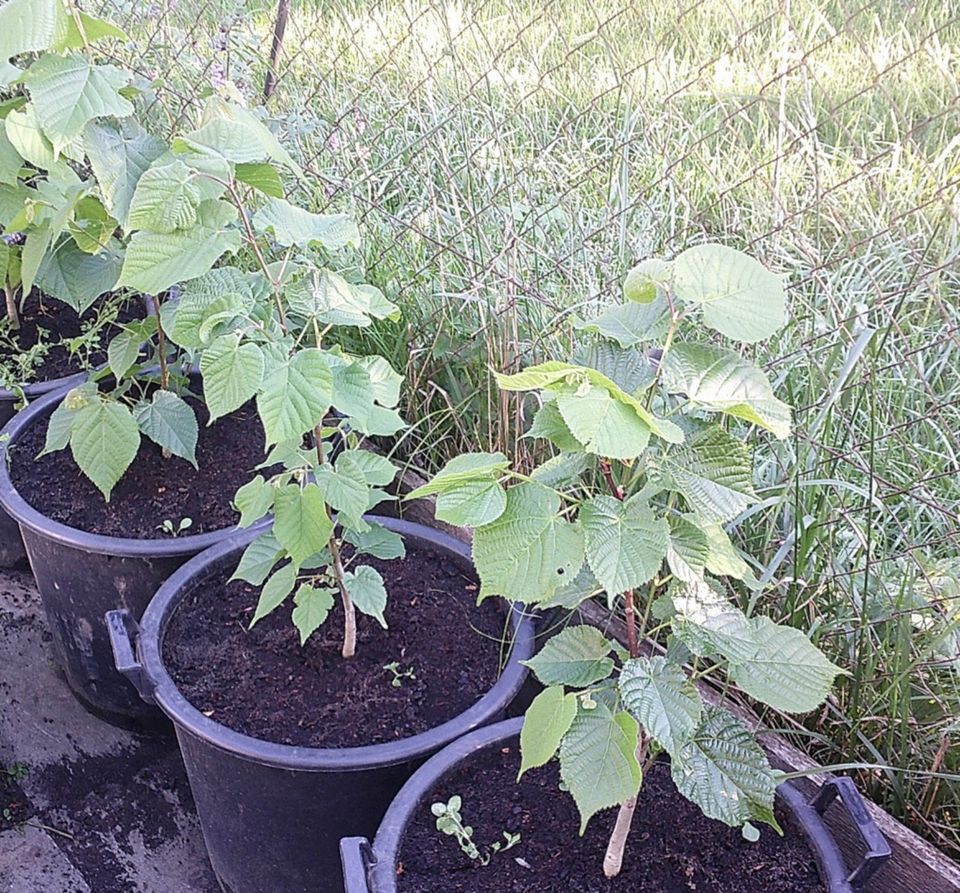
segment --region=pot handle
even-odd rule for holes
[[[368,873],[370,868],[376,861],[370,841],[365,837],[347,837],[340,840],[340,847],[345,893],[376,893],[370,886]]]
[[[116,669],[132,683],[143,700],[149,704],[156,704],[153,695],[154,687],[141,663],[137,659],[135,652],[135,643],[139,635],[139,626],[126,609],[107,611],[105,619],[113,652]]]
[[[838,776],[828,780],[811,801],[810,806],[822,817],[829,805],[838,797],[858,831],[866,847],[866,852],[858,865],[848,876],[847,880],[854,893],[861,893],[866,883],[882,865],[891,858],[891,847],[870,815],[862,798],[853,781],[849,777]]]

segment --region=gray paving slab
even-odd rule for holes
[[[87,713],[70,692],[56,665],[39,598],[28,573],[0,571],[0,766],[25,765],[26,771],[17,783],[27,802],[26,822],[12,828],[0,825],[0,893],[220,893],[203,849],[202,838],[174,737],[138,734],[115,727]]]

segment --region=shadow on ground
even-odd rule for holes
[[[73,697],[57,669],[38,596],[29,574],[0,571],[0,893],[218,893],[219,889],[206,857],[197,819],[174,736],[137,734],[113,727],[87,713]]]

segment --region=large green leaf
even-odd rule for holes
[[[191,227],[197,222],[197,212],[203,197],[194,180],[195,174],[180,159],[163,164],[156,164],[145,171],[139,179],[130,204],[127,222],[127,227],[132,230],[143,229],[159,233],[167,233]]]
[[[195,349],[203,347],[212,340],[213,332],[208,330],[220,324],[250,315],[254,310],[258,302],[263,300],[269,292],[269,285],[261,274],[248,274],[233,266],[222,266],[213,269],[186,284],[176,305],[172,323],[165,324],[165,328],[171,340],[180,346]]]
[[[672,480],[674,489],[681,493],[694,511],[708,521],[722,523],[735,517],[756,500],[753,484],[751,456],[745,444],[716,426],[710,426],[695,433],[687,445],[672,450],[662,459],[662,468]]]
[[[664,657],[657,656],[652,658],[634,658],[625,663],[619,676],[619,688],[624,706],[659,744],[671,755],[678,753],[680,749],[692,736],[699,725],[703,704],[696,688],[680,666],[668,662]]]
[[[235,179],[271,197],[282,197],[284,192],[282,180],[279,173],[273,165],[267,162],[260,162],[256,163],[240,163],[235,166]]]
[[[240,408],[257,393],[263,380],[264,368],[264,356],[259,346],[253,343],[240,344],[238,335],[224,335],[214,341],[201,355],[200,364],[205,400],[209,413],[209,422]]]
[[[389,301],[379,289],[371,285],[352,283],[338,273],[324,269],[317,269],[301,277],[285,290],[288,303],[295,314],[306,318],[315,317],[320,323],[344,326],[369,327],[375,319],[399,319],[400,313],[397,305]]]
[[[614,714],[603,703],[598,703],[591,709],[579,709],[560,747],[560,770],[562,779],[576,801],[581,818],[580,834],[584,833],[590,818],[600,810],[619,805],[638,794],[641,781],[641,769],[635,754],[638,742],[639,730],[636,721],[626,712]]]
[[[130,204],[141,176],[166,149],[164,143],[143,130],[133,118],[127,118],[117,124],[109,122],[91,122],[84,130],[84,147],[110,214],[126,228]]]
[[[396,478],[397,468],[389,459],[367,449],[350,449],[343,452],[338,460],[338,464],[343,461],[345,457],[349,457],[348,461],[360,470],[368,484],[372,486],[387,486]]]
[[[81,250],[72,239],[67,238],[62,240],[44,256],[36,273],[36,285],[44,292],[66,303],[80,314],[85,313],[100,296],[113,290],[119,278],[122,261],[121,255],[112,248],[91,255]]]
[[[24,160],[43,170],[50,171],[54,170],[58,164],[57,156],[50,141],[42,133],[32,105],[28,105],[24,109],[11,112],[4,120],[5,133],[11,145]]]
[[[358,246],[360,242],[360,233],[353,218],[345,214],[315,214],[298,207],[281,198],[274,198],[255,213],[253,220],[254,226],[260,231],[271,232],[275,240],[284,247],[300,246],[305,247],[314,242],[318,242],[328,251],[336,251],[348,246]]]
[[[327,464],[315,470],[315,478],[326,502],[339,512],[340,522],[361,531],[367,528],[360,518],[368,510],[371,491],[362,466],[352,457],[345,454],[339,457],[334,468]]]
[[[598,628],[585,624],[567,627],[548,639],[539,652],[524,664],[532,670],[543,685],[557,685],[582,688],[607,678],[613,670],[614,663],[610,655],[615,647]]]
[[[454,458],[428,483],[413,491],[407,498],[412,499],[436,493],[438,497],[436,507],[436,518],[454,525],[477,527],[493,522],[504,513],[507,503],[507,496],[498,479],[509,465],[509,460],[501,453],[469,453]]]
[[[673,286],[676,296],[683,301],[703,306],[703,323],[723,334],[741,342],[755,342],[767,338],[783,326],[785,319],[785,292],[783,278],[771,272],[749,255],[719,244],[703,244],[683,251],[673,260]]]
[[[826,658],[800,630],[775,623],[767,617],[749,618],[710,587],[703,584],[696,584],[673,596],[673,604],[677,611],[674,621],[674,631],[695,653],[725,657],[729,674],[737,685],[754,698],[779,710],[796,713],[811,711],[823,703],[841,669]]]
[[[492,595],[500,595],[509,599],[532,603],[549,598],[560,584],[573,577],[582,565],[584,553],[583,533],[579,525],[572,524],[559,514],[559,497],[555,492],[536,483],[523,483],[508,490],[506,510],[493,522],[475,530],[473,544],[473,558],[481,580],[480,599]]]
[[[668,551],[669,529],[664,519],[655,517],[646,501],[636,496],[622,502],[609,496],[596,496],[584,502],[579,515],[586,539],[586,558],[596,578],[612,598],[649,581],[659,570]]]
[[[526,433],[524,437],[545,439],[562,451],[575,453],[584,450],[584,445],[575,438],[560,413],[556,402],[555,395],[551,395],[537,411],[530,428]]]
[[[333,523],[328,515],[323,496],[317,485],[309,483],[302,487],[297,484],[288,484],[277,489],[274,498],[274,534],[279,542],[287,551],[298,567],[328,545],[333,529]]]
[[[589,333],[596,333],[605,338],[614,340],[625,348],[633,347],[638,344],[652,341],[663,336],[669,324],[669,314],[666,300],[660,299],[647,304],[641,304],[632,302],[607,308],[599,317],[579,325],[578,328]]]
[[[650,428],[630,407],[616,400],[603,388],[591,386],[583,393],[564,393],[557,396],[556,405],[561,417],[576,440],[582,443],[587,451],[601,456],[625,460],[636,458],[643,452],[649,442]]]
[[[254,615],[250,623],[250,629],[260,620],[280,606],[293,590],[296,583],[297,571],[294,563],[287,563],[275,571],[269,578],[263,586]]]
[[[316,587],[304,582],[299,588],[294,596],[295,607],[292,613],[292,620],[300,634],[301,645],[305,644],[308,638],[324,623],[333,607],[337,590],[327,587]]]
[[[179,396],[165,389],[159,389],[153,393],[152,400],[139,403],[134,410],[134,415],[141,431],[154,442],[174,455],[184,458],[197,468],[195,452],[198,438],[198,424],[194,409]]]
[[[385,560],[390,560],[405,557],[405,547],[402,537],[378,524],[372,524],[366,531],[360,532],[350,529],[344,530],[344,539],[353,545],[358,553],[367,554]]]
[[[240,247],[241,237],[238,231],[221,227],[210,227],[202,225],[169,233],[135,232],[129,241],[118,285],[152,295],[162,293],[174,284],[190,280],[206,273],[223,254],[236,251]]]
[[[344,574],[344,584],[355,607],[363,613],[376,619],[384,629],[388,627],[384,616],[387,600],[387,595],[381,575],[372,567],[368,565],[361,565],[354,571]]]
[[[71,429],[70,446],[73,457],[82,471],[98,488],[109,502],[111,491],[136,456],[140,445],[140,432],[136,421],[128,409],[120,403],[94,398],[77,410]]]
[[[791,416],[790,407],[775,397],[770,383],[762,371],[735,353],[708,344],[678,344],[668,353],[663,362],[663,379],[665,387],[672,392],[685,394],[696,407],[720,412],[743,419],[771,431],[779,440],[788,437],[791,430]]]
[[[677,579],[684,582],[692,582],[703,577],[706,563],[709,557],[709,543],[706,535],[695,520],[695,516],[686,518],[672,515],[669,518],[669,546],[666,557],[669,567]]]
[[[134,106],[119,91],[128,84],[129,77],[123,70],[110,65],[93,65],[82,55],[43,55],[24,73],[23,80],[29,90],[38,123],[57,153],[79,136],[88,122],[94,119],[111,116],[121,118],[133,114]]]
[[[645,304],[652,303],[671,282],[673,273],[673,265],[669,262],[659,258],[649,258],[634,266],[628,273],[625,279],[623,291],[625,298],[629,301]]]
[[[241,515],[238,526],[244,528],[249,526],[269,512],[273,507],[276,490],[274,486],[264,479],[262,475],[257,475],[238,489],[234,497],[234,505]]]
[[[69,23],[69,15],[63,0],[7,0],[0,9],[0,62],[5,62],[11,58],[28,52],[48,50],[62,43],[66,36]]]
[[[728,576],[738,579],[747,579],[752,577],[749,567],[734,546],[723,527],[715,523],[705,523],[698,520],[698,524],[708,540],[708,553],[704,568],[711,573],[720,576]]]
[[[283,555],[284,551],[271,530],[262,534],[254,540],[245,548],[237,567],[230,579],[235,580],[242,580],[256,586],[262,585],[273,568]]]
[[[16,185],[18,181],[18,176],[23,166],[23,160],[10,141],[4,128],[0,128],[0,184]],[[6,220],[0,219],[0,223],[6,226]]]
[[[694,734],[671,758],[672,777],[679,791],[702,809],[706,816],[736,826],[752,820],[765,821],[777,828],[773,810],[776,786],[776,779],[763,751],[747,728],[726,710],[709,707],[704,710],[701,722]]]
[[[62,40],[55,43],[55,48],[59,50],[67,50],[71,49],[80,50],[101,40],[109,38],[121,40],[129,40],[128,36],[120,29],[104,19],[97,18],[75,8],[73,15],[68,18],[68,24],[66,32]]]
[[[267,445],[297,439],[320,423],[331,406],[333,375],[329,364],[321,349],[307,348],[299,351],[289,360],[266,375],[257,398],[258,410],[264,427]]]
[[[546,764],[556,753],[564,736],[572,724],[577,713],[577,696],[572,693],[565,694],[561,686],[550,686],[536,696],[526,711],[520,737],[521,763],[518,778],[528,770]]]

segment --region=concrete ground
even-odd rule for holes
[[[219,889],[209,865],[175,738],[137,734],[113,727],[87,713],[71,693],[56,667],[38,596],[28,573],[0,571],[0,893],[218,893]]]

